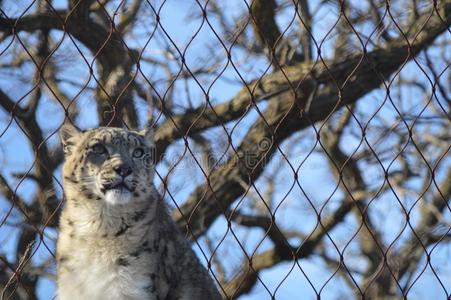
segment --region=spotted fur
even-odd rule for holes
[[[60,130],[65,153],[65,161],[63,167],[63,180],[66,202],[60,221],[60,233],[57,245],[58,298],[62,300],[74,299],[119,300],[125,299],[180,300],[215,300],[221,298],[206,270],[200,263],[184,237],[180,234],[168,213],[164,203],[153,185],[155,157],[153,139],[150,130],[137,132],[116,128],[104,128],[92,129],[82,132],[70,125],[66,125]]]

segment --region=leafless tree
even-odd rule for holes
[[[434,283],[438,297],[450,297],[450,261],[446,259],[451,233],[451,178],[449,150],[451,0],[407,0],[403,1],[363,0],[237,0],[233,1],[129,0],[38,0],[30,4],[19,1],[0,1],[0,290],[4,299],[37,299],[54,279],[54,249],[60,209],[64,202],[59,174],[63,154],[56,135],[64,119],[82,126],[123,126],[137,129],[149,118],[155,123],[158,166],[158,186],[173,209],[173,217],[210,270],[225,298],[234,299],[247,293],[282,299],[290,289],[301,289],[316,297],[337,298],[400,299]],[[265,276],[265,271],[284,268],[275,275]]]

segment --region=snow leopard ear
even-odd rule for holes
[[[144,129],[139,132],[140,135],[144,136],[145,140],[149,142],[150,144],[154,145],[154,129],[152,125],[152,124],[147,123]]]
[[[83,132],[70,122],[65,122],[61,127],[59,132],[61,140],[65,154],[70,154],[72,149],[76,142],[76,140],[81,134]]]

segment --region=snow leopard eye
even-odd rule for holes
[[[98,155],[102,155],[107,153],[107,151],[106,149],[102,144],[98,143],[91,146],[91,150],[94,154]]]
[[[132,153],[133,158],[140,158],[144,155],[144,151],[143,149],[138,147],[139,148],[135,148]]]

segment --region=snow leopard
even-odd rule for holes
[[[61,300],[77,299],[90,300],[139,300],[210,300],[223,299],[206,268],[202,265],[185,237],[171,219],[168,208],[153,183],[155,174],[155,144],[153,140],[153,129],[149,128],[137,132],[120,128],[102,127],[83,131],[68,123],[61,126],[60,135],[64,151],[64,161],[62,171],[64,196],[66,201],[60,217],[60,229],[57,244],[57,298]]]

